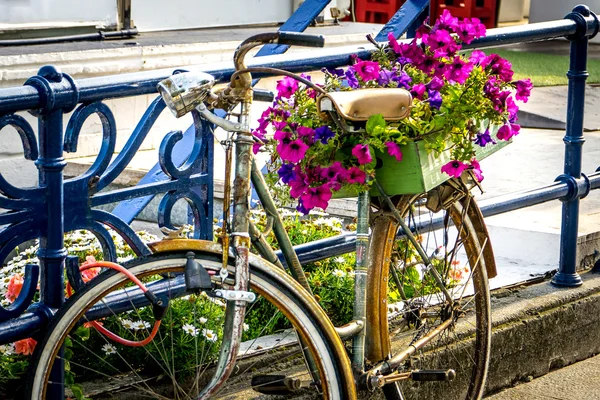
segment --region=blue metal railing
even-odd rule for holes
[[[25,189],[14,187],[0,175],[0,263],[19,244],[35,238],[40,238],[39,267],[28,266],[22,294],[9,308],[0,308],[0,344],[28,337],[44,326],[63,300],[65,250],[63,240],[64,232],[79,229],[92,230],[100,242],[107,259],[116,261],[116,250],[106,226],[112,228],[140,255],[151,253],[128,225],[136,212],[117,215],[93,208],[107,203],[144,199],[137,207],[156,194],[165,193],[160,208],[159,222],[169,227],[172,205],[180,198],[186,198],[194,211],[197,237],[208,238],[212,236],[212,136],[210,126],[196,115],[186,136],[171,131],[162,143],[175,143],[174,149],[163,145],[155,177],[130,188],[109,191],[105,189],[125,169],[165,106],[159,98],[152,102],[119,155],[111,162],[116,140],[116,121],[103,100],[156,93],[156,83],[172,74],[172,69],[76,80],[52,67],[44,67],[21,87],[0,89],[0,129],[11,125],[19,133],[26,158],[35,162],[39,170],[39,186]],[[571,39],[571,63],[569,72],[568,121],[565,139],[566,152],[564,173],[553,184],[487,201],[480,204],[485,215],[492,215],[557,199],[563,200],[560,270],[553,282],[558,285],[573,286],[582,283],[576,272],[575,245],[577,237],[579,199],[600,186],[600,172],[586,176],[581,173],[582,128],[588,37],[595,35],[600,25],[594,14],[581,5],[564,20],[488,31],[488,36],[464,47],[475,48],[564,37]],[[367,59],[370,50],[368,46],[253,59],[247,64],[279,68],[300,72],[348,65],[352,53]],[[82,124],[92,115],[98,115],[102,124],[102,145],[97,159],[87,172],[73,179],[63,179],[64,151],[75,152]],[[301,261],[307,262],[353,251],[355,247],[353,235],[349,234],[297,247]],[[226,82],[234,71],[230,64],[218,64],[205,71],[215,76],[219,82]],[[406,3],[415,8],[409,24],[401,17],[404,30],[419,18],[426,6],[422,0],[411,0]],[[39,142],[27,120],[14,113],[33,109],[38,118]],[[38,280],[40,274],[40,302],[30,306]],[[75,109],[67,125],[63,127],[63,115]],[[307,20],[294,22],[300,31],[308,25]],[[327,0],[312,0],[310,4],[327,5]],[[187,167],[173,172],[185,159]],[[197,157],[189,159],[192,146]],[[304,16],[316,15],[313,9]],[[385,29],[398,32],[387,24]],[[278,47],[271,54],[281,51]]]

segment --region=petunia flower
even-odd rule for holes
[[[397,80],[398,86],[404,88],[408,90],[410,86],[410,83],[412,83],[412,78],[404,71],[403,70]]]
[[[287,161],[293,163],[297,163],[304,158],[306,152],[310,147],[301,140],[302,139],[297,139],[284,146],[279,153],[280,156],[283,161]]]
[[[443,166],[442,165],[441,171],[451,176],[452,177],[459,178],[462,173],[468,166],[464,163],[460,161],[456,160],[453,160]]]
[[[298,89],[298,82],[293,78],[287,76],[277,82],[276,88],[278,92],[278,98],[290,98]]]
[[[520,125],[512,123],[507,123],[500,128],[497,134],[497,138],[500,140],[504,140],[506,141],[513,137],[514,136],[518,135],[520,130]]]
[[[517,100],[520,100],[526,103],[528,100],[531,93],[531,90],[533,86],[531,82],[531,79],[527,78],[527,79],[514,82],[516,89],[516,96],[515,96]]]
[[[456,32],[459,25],[459,21],[458,18],[452,16],[450,12],[446,9],[444,9],[443,13],[439,16],[433,28],[440,29],[447,29]]]
[[[441,107],[442,103],[443,100],[439,91],[431,90],[427,90],[428,96],[428,100],[431,108],[439,109]]]
[[[516,122],[518,118],[518,112],[519,108],[518,107],[511,96],[508,96],[505,101],[506,109],[509,115],[509,122],[512,123]]]
[[[283,183],[287,184],[293,179],[294,175],[294,165],[292,164],[284,163],[279,169],[277,172],[280,178]]]
[[[455,57],[453,62],[448,68],[445,73],[445,77],[450,81],[462,84],[465,82],[473,68],[473,63],[463,61],[460,57]]]
[[[305,175],[298,169],[294,170],[294,175],[288,183],[290,187],[290,196],[293,198],[297,198],[301,196],[305,191],[308,187],[304,179]]]
[[[364,144],[357,144],[352,150],[352,155],[356,157],[358,160],[359,164],[363,165],[372,162],[372,158],[369,149],[368,145]]]
[[[397,161],[402,161],[402,156],[403,156],[400,148],[397,143],[389,141],[391,142],[385,142],[386,148],[387,146],[387,151],[389,155],[395,157]]]
[[[486,57],[486,54],[482,51],[478,50],[476,50],[472,52],[469,59],[471,63],[479,65]]]
[[[315,137],[314,135],[315,140],[321,141],[321,143],[325,144],[331,139],[335,137],[335,133],[326,125],[321,126],[315,129]]]
[[[474,141],[475,143],[476,144],[482,147],[485,147],[488,143],[496,144],[496,143],[493,139],[490,134],[489,129],[487,129],[482,133],[478,133]]]
[[[342,77],[344,76],[344,70],[340,68],[341,69],[339,69],[327,67],[322,70],[324,72],[326,72],[333,76]]]
[[[466,21],[464,21],[458,25],[458,29],[455,31],[462,42],[469,44],[474,40],[477,34],[476,27],[472,24]]]
[[[349,67],[346,72],[345,74],[347,83],[349,87],[354,88],[358,88],[359,86],[358,80],[355,75],[355,71],[353,67]]]
[[[475,159],[472,159],[471,162],[471,166],[474,174],[477,180],[480,182],[484,179],[479,162]]]
[[[348,169],[346,175],[346,181],[349,183],[365,183],[366,179],[366,173],[358,167],[356,166],[355,166]]]
[[[317,207],[324,209],[326,209],[328,205],[329,200],[331,199],[332,195],[331,189],[326,185],[322,185],[314,188],[308,188],[305,194],[301,196],[302,202],[305,208],[310,209]]]
[[[440,78],[436,76],[434,76],[431,80],[430,82],[425,85],[428,90],[430,90],[439,91],[444,85],[444,81]]]
[[[337,161],[328,167],[322,169],[320,174],[322,179],[330,182],[339,180],[344,175],[345,171],[340,162]]]
[[[426,86],[424,84],[420,83],[415,85],[414,85],[411,90],[411,93],[414,98],[418,98],[420,100],[424,99],[423,98],[423,96],[426,90]]]
[[[292,134],[291,132],[277,130],[274,135],[274,139],[278,141],[278,143],[276,147],[277,152],[280,153],[284,150],[285,146],[289,145],[292,141]]]
[[[354,64],[353,67],[363,81],[376,80],[379,76],[380,66],[378,62],[370,61],[361,61],[361,62]]]
[[[305,139],[309,145],[314,143],[315,134],[315,130],[311,128],[303,126],[299,126],[296,130],[297,133],[299,137],[301,137]]]
[[[309,214],[310,210],[305,207],[302,202],[301,199],[298,199],[298,206],[297,204],[296,210],[305,215]]]
[[[396,72],[396,71],[382,69],[381,71],[380,69],[379,75],[377,79],[377,83],[381,86],[386,86],[395,81],[397,77]]]
[[[438,58],[446,56],[449,54],[454,53],[457,49],[456,43],[454,39],[447,30],[439,29],[429,35],[425,43],[429,46],[430,50],[433,51],[435,57]]]
[[[393,49],[396,54],[401,54],[401,49],[393,32],[389,32],[387,36],[390,47]]]

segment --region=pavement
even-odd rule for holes
[[[600,397],[600,356],[596,356],[586,360],[575,363],[566,367],[555,370],[537,379],[525,378],[529,382],[520,383],[511,388],[503,390],[496,394],[485,397],[488,400],[598,400]]]

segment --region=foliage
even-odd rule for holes
[[[436,153],[449,151],[452,161],[442,167],[441,172],[457,177],[467,169],[471,169],[480,181],[482,177],[478,161],[474,158],[476,146],[495,145],[497,140],[508,140],[519,133],[520,126],[516,124],[518,108],[514,100],[527,101],[531,88],[530,79],[514,81],[510,62],[495,54],[487,56],[482,51],[473,51],[469,58],[459,53],[463,44],[485,35],[485,28],[477,18],[460,20],[445,12],[433,26],[423,25],[417,32],[417,36],[411,43],[398,43],[391,34],[387,45],[379,45],[371,55],[371,61],[361,60],[355,56],[352,65],[346,69],[325,70],[325,84],[320,86],[300,84],[292,78],[286,77],[278,82],[278,95],[273,105],[264,112],[254,134],[273,154],[270,170],[282,184],[289,186],[289,195],[297,201],[297,209],[304,214],[315,207],[326,208],[333,192],[348,186],[365,190],[372,182],[376,166],[375,157],[377,152],[387,153],[398,161],[402,161],[402,147],[411,141],[423,140],[427,150]],[[319,113],[317,105],[321,92],[330,92],[365,89],[370,88],[401,88],[412,94],[412,107],[408,117],[398,122],[389,122],[380,114],[372,115],[366,123],[354,123],[351,127],[334,119],[331,114]],[[491,136],[491,126],[501,126],[495,138]],[[256,144],[255,151],[259,150],[262,145]]]

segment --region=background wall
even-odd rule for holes
[[[101,22],[106,25],[116,25],[117,15],[116,0],[0,0],[0,23],[9,23],[13,24],[34,23],[75,22],[81,22],[96,21]]]

